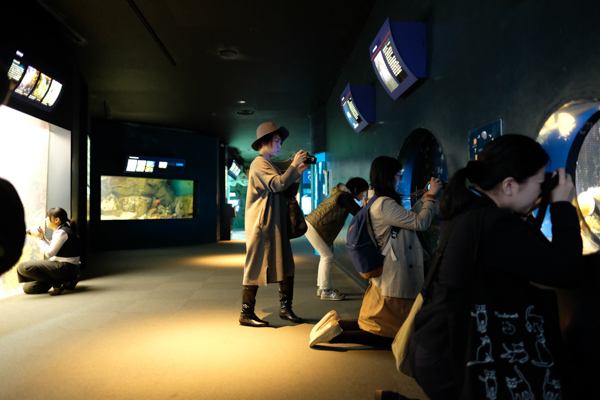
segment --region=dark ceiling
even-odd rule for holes
[[[310,112],[325,103],[376,0],[316,1],[297,2],[274,0],[251,1],[141,0],[36,0],[60,21],[72,49],[90,89],[92,118],[105,118],[179,128],[217,137],[238,150],[248,163],[257,154],[250,149],[258,124],[267,121],[286,126],[292,132],[280,154],[286,157],[300,148],[310,149]],[[239,110],[250,110],[253,115],[238,115]]]

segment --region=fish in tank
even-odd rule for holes
[[[194,206],[194,180],[163,179],[114,176],[101,176],[101,220],[134,220],[157,219],[176,219],[193,218]]]

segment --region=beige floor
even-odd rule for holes
[[[245,245],[243,240],[194,247],[110,252],[95,255],[76,291],[58,296],[20,294],[0,301],[2,320],[0,327],[0,399],[372,399],[375,389],[395,390],[413,398],[425,398],[396,372],[392,352],[353,345],[336,345],[308,348],[310,328],[330,309],[336,309],[343,319],[357,319],[363,291],[335,266],[333,277],[334,286],[348,294],[347,300],[339,302],[320,301],[316,296],[316,273],[318,258],[303,237],[292,241],[297,265],[294,310],[309,323],[298,325],[286,323],[278,318],[278,288],[275,284],[258,290],[257,314],[272,323],[270,328],[249,328],[238,325]]]

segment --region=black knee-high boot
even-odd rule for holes
[[[265,327],[269,326],[269,323],[258,318],[255,313],[255,299],[258,288],[258,286],[254,285],[243,285],[242,310],[239,319],[239,323],[242,325],[256,327]]]
[[[302,319],[294,314],[292,310],[293,291],[294,277],[292,276],[286,276],[283,281],[279,281],[280,308],[279,315],[281,319],[287,320],[294,323],[301,323]]]

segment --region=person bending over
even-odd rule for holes
[[[323,300],[343,300],[345,295],[332,288],[330,279],[333,257],[331,246],[344,225],[349,214],[355,215],[361,208],[354,200],[362,201],[364,196],[369,187],[368,182],[358,177],[349,180],[346,184],[338,183],[331,191],[331,196],[324,201],[306,217],[308,229],[305,236],[320,256],[320,260],[318,268],[317,295]]]

